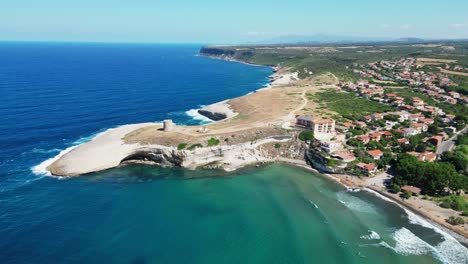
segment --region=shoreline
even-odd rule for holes
[[[71,152],[79,151],[78,147],[93,141],[103,136],[109,136],[108,133],[115,130],[122,129],[125,127],[136,127],[146,125],[144,126],[159,124],[161,123],[145,123],[141,124],[136,124],[124,125],[108,129],[98,134],[89,141],[78,145],[67,148],[54,157],[47,160],[32,168],[40,168],[44,167],[46,171],[52,174],[48,168],[55,162]],[[356,188],[370,187],[368,186],[361,186],[345,179],[328,174],[324,174],[313,168],[303,160],[279,158],[269,161],[275,163],[283,163],[309,170],[338,183],[349,190]],[[399,201],[393,198],[388,198],[404,208],[413,211],[420,216],[431,222],[437,223],[437,221],[431,217],[426,215],[420,210],[413,208],[411,210],[411,206],[406,205]],[[461,234],[457,231],[447,226],[449,224],[441,224],[441,226],[461,236],[465,239],[465,242],[458,240],[462,243],[466,243],[467,238],[465,234]],[[257,159],[250,164],[254,165],[263,163],[267,160],[259,160]],[[260,88],[251,93],[256,93],[263,90],[271,89],[271,84],[270,87]],[[226,60],[229,61],[252,65],[247,63],[233,60]],[[208,56],[205,57],[223,60],[223,58]],[[215,121],[209,124],[215,124],[224,120]],[[227,99],[217,103],[221,103],[234,99]],[[62,176],[57,176],[57,178],[65,178]],[[275,71],[272,75],[277,74]],[[107,168],[103,168],[102,170],[109,169]],[[115,167],[119,167],[118,163]],[[261,65],[254,65],[255,66],[263,66]],[[273,79],[269,82],[272,83]],[[204,56],[203,54],[198,56]],[[135,149],[131,150],[135,152]],[[346,175],[342,176],[346,178]]]
[[[280,160],[274,162],[280,164],[285,164],[296,167],[311,171],[319,175],[319,176],[337,183],[343,187],[348,191],[362,190],[375,195],[378,199],[382,199],[395,204],[404,210],[408,215],[408,211],[420,217],[434,227],[433,230],[444,235],[443,232],[452,237],[466,247],[468,247],[468,237],[463,234],[461,234],[456,230],[453,229],[448,223],[442,224],[426,214],[424,211],[417,208],[393,197],[385,192],[381,191],[374,187],[370,186],[348,185],[346,182],[339,178],[331,175],[327,173],[322,173],[316,169],[307,164],[308,163],[301,164],[300,160],[296,160],[300,163]]]

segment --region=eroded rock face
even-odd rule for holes
[[[225,113],[213,112],[201,109],[197,111],[199,112],[198,113],[214,121],[219,121],[227,118],[227,115]]]
[[[141,149],[136,151],[122,160],[121,163],[136,161],[140,161],[151,162],[163,166],[171,166],[180,167],[183,161],[183,155],[175,150],[156,148],[147,148]]]
[[[286,158],[297,158],[303,156],[303,146],[293,136],[285,135],[272,136],[236,144],[197,148],[193,150],[179,150],[174,147],[152,144],[127,144],[120,138],[128,132],[118,128],[97,137],[90,142],[85,143],[66,153],[57,156],[46,169],[55,176],[76,176],[104,170],[131,163],[148,163],[162,166],[179,167],[191,169],[202,168],[219,168],[230,171],[252,164],[274,161],[281,157]],[[114,134],[114,138],[110,137]]]
[[[226,145],[214,147],[207,147],[197,148],[191,151],[187,150],[177,150],[173,148],[155,146],[137,150],[133,153],[122,159],[122,163],[127,163],[143,161],[165,166],[170,166],[181,167],[189,169],[206,168],[221,168],[225,170],[230,171],[255,163],[272,161],[276,158],[259,146],[274,142],[288,142],[291,138],[284,138],[279,140],[272,137],[259,140],[256,143],[250,142],[232,145]]]

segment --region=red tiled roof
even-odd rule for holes
[[[374,157],[378,157],[384,154],[383,153],[383,152],[379,150],[368,150],[367,153],[372,156]]]
[[[373,170],[377,168],[376,167],[374,164],[369,164],[361,162],[357,164],[356,165],[356,166],[361,168],[369,170]]]

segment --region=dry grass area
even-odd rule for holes
[[[324,74],[316,77],[298,81],[291,85],[269,88],[247,95],[232,99],[227,102],[238,115],[230,119],[224,120],[203,126],[176,126],[172,132],[163,132],[160,126],[154,125],[141,128],[131,132],[124,137],[125,143],[156,144],[171,146],[176,146],[181,143],[206,145],[208,140],[213,137],[219,139],[221,144],[235,144],[275,135],[283,135],[289,132],[282,128],[295,121],[295,115],[304,114],[326,117],[334,114],[319,104],[308,100],[306,95],[325,89],[334,89],[339,80],[332,74]]]
[[[438,65],[446,63],[453,63],[457,61],[455,60],[443,59],[425,58],[417,58],[416,66],[417,65],[423,65],[421,66],[428,65]]]
[[[468,76],[468,73],[462,72],[452,71],[444,69],[440,67],[438,67],[441,72],[446,74],[457,75],[464,76]]]
[[[179,128],[182,132],[187,127],[177,127],[176,131],[166,132],[160,130],[161,126],[155,125],[153,126],[149,126],[135,130],[125,136],[124,139],[125,143],[130,144],[138,143],[143,145],[148,144],[155,144],[175,147],[184,142],[188,147],[194,144],[200,144],[203,146],[208,146],[208,139],[215,138],[220,141],[218,145],[230,145],[248,142],[272,136],[286,135],[290,132],[277,126],[269,126],[247,129],[230,133],[212,133],[213,131],[207,133],[191,134],[186,134],[178,132]]]
[[[373,80],[374,83],[383,84],[396,84],[395,82],[391,81],[385,81],[374,79]]]
[[[311,85],[307,86],[306,94],[312,95],[320,91],[323,91],[329,89],[337,89],[336,84],[338,84],[338,79],[332,74],[327,74],[325,75],[318,76],[310,80]],[[323,104],[319,102],[315,102],[311,100],[307,100],[307,102],[305,106],[296,112],[296,114],[301,115],[306,115],[319,116],[324,118],[326,117],[330,117],[336,113],[328,109],[324,103]]]

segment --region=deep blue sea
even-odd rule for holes
[[[124,124],[159,121],[169,118],[180,124],[198,124],[210,121],[196,115],[195,108],[248,93],[267,85],[271,69],[196,56],[201,45],[42,43],[0,43],[0,247],[0,263],[439,263],[467,263],[468,250],[451,237],[414,215],[367,192],[350,193],[335,183],[302,169],[281,165],[271,165],[260,168],[246,168],[233,173],[214,171],[191,171],[150,166],[130,166],[70,179],[59,179],[41,174],[36,166],[67,148],[88,141],[97,133]]]

